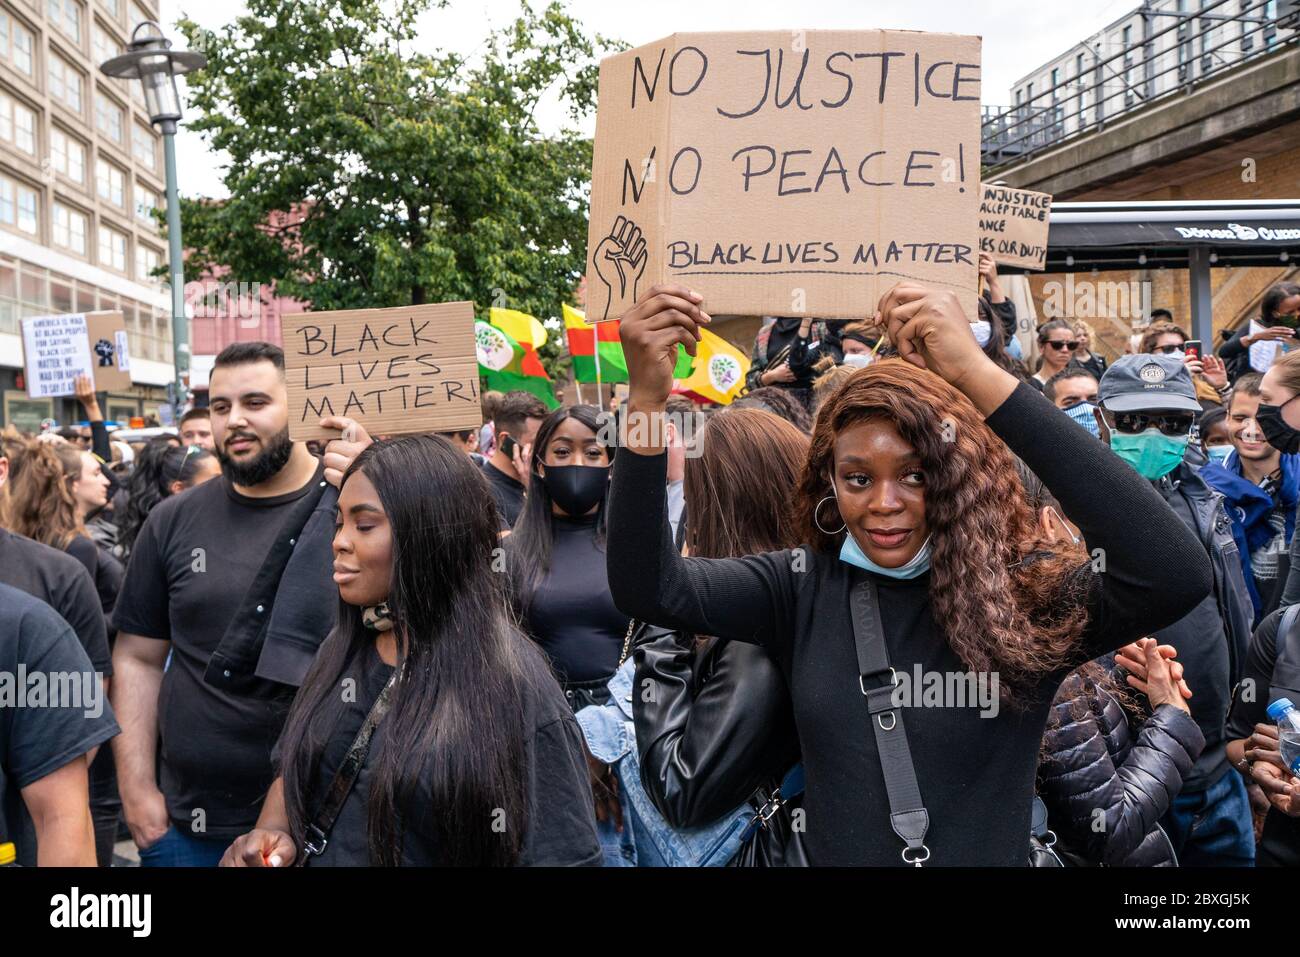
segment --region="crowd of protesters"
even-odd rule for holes
[[[980,257],[981,293],[970,316],[954,295],[900,283],[860,320],[771,317],[759,329],[743,394],[727,407],[706,409],[673,391],[678,346],[690,352],[711,320],[703,295],[679,286],[652,287],[621,320],[628,392],[611,408],[548,406],[529,392],[485,393],[481,430],[375,438],[351,418],[323,419],[336,438],[316,446],[290,440],[283,353],[271,343],[236,343],[215,358],[206,405],[147,442],[115,441],[87,379],[76,388],[88,425],[34,436],[4,429],[0,466],[0,844],[13,843],[19,865],[108,865],[127,834],[142,866],[575,865],[633,866],[974,865],[1033,866],[1244,866],[1300,863],[1300,790],[1268,706],[1300,694],[1300,587],[1300,353],[1288,350],[1300,320],[1300,285],[1274,286],[1251,321],[1213,351],[1196,349],[1166,311],[1109,361],[1086,321],[1051,318],[1025,336],[991,259]]]

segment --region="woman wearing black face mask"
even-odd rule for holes
[[[530,465],[532,476],[524,510],[505,546],[516,605],[526,631],[545,650],[574,710],[593,703],[603,703],[607,695],[605,684],[616,669],[629,621],[615,606],[607,583],[605,549],[605,507],[612,454],[599,435],[606,416],[591,406],[580,405],[557,410],[543,420],[533,444]]]
[[[504,542],[510,584],[521,626],[547,655],[573,711],[610,701],[607,684],[617,668],[631,621],[615,607],[608,583],[605,552],[606,504],[613,449],[602,443],[601,431],[609,417],[592,406],[580,405],[556,410],[544,420],[535,437],[529,463],[531,475],[525,505],[511,535]],[[624,829],[619,783],[609,767],[589,754],[587,759],[596,811],[598,837],[606,866],[630,866],[636,859],[631,829]]]

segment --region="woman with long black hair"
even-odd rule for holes
[[[1100,444],[1076,441],[1068,419],[982,353],[956,296],[901,283],[878,306],[901,359],[878,362],[856,373],[820,410],[794,501],[806,545],[734,559],[683,559],[668,538],[664,498],[665,457],[653,428],[669,393],[678,344],[692,351],[708,318],[698,294],[678,286],[657,286],[622,317],[620,332],[629,371],[628,428],[611,494],[608,549],[610,586],[621,610],[662,626],[762,645],[789,683],[805,773],[806,847],[811,864],[1026,865],[1029,856],[1031,807],[1040,742],[1054,691],[1071,669],[1182,617],[1211,587],[1210,567],[1200,544],[1151,487]],[[1041,477],[1083,532],[1089,556],[1045,539],[1024,497],[1011,451]]]
[[[515,607],[525,631],[546,653],[573,711],[609,701],[607,683],[616,670],[630,620],[613,603],[605,567],[605,516],[612,452],[603,435],[608,416],[591,406],[578,405],[555,410],[539,426],[529,458],[529,490],[522,513],[504,544]],[[588,762],[599,835],[607,866],[626,866],[636,857],[633,836],[624,829],[619,783],[609,767],[589,756]]]
[[[323,645],[293,705],[277,748],[279,773],[263,806],[257,829],[236,840],[222,860],[226,866],[283,866],[303,857],[318,865],[572,865],[600,863],[581,735],[542,656],[512,623],[502,576],[492,568],[499,522],[486,481],[466,456],[441,437],[418,436],[370,444],[348,467],[342,479],[334,544],[334,578],[340,593],[338,624]]]
[[[609,589],[605,564],[606,504],[612,454],[601,435],[607,417],[593,406],[577,405],[552,411],[539,428],[530,453],[530,486],[524,509],[505,545],[509,575],[524,629],[546,652],[573,709],[604,701],[605,684],[616,669],[630,619],[616,608]]]

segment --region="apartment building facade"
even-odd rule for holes
[[[1294,39],[1296,0],[1147,0],[1095,33],[1020,77],[1010,89],[1011,105],[984,107],[985,162],[995,164],[1038,149],[1050,148],[1062,140],[1087,131],[1098,130],[1128,112],[1165,96],[1189,89],[1221,71],[1269,53]]]
[[[123,312],[130,344],[133,388],[99,397],[109,420],[157,413],[166,400],[166,386],[173,376],[169,297],[164,286],[150,275],[167,260],[167,247],[154,212],[165,204],[162,139],[149,121],[139,83],[103,77],[98,64],[126,50],[133,28],[144,20],[158,20],[158,0],[0,0],[0,394],[0,422],[31,430],[45,417],[64,423],[80,418],[80,407],[71,399],[28,400],[23,381],[20,319],[33,315],[111,310]]]

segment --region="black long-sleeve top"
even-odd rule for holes
[[[986,422],[1041,478],[1081,529],[1089,550],[1104,549],[1105,572],[1080,571],[1091,576],[1082,614],[1087,621],[1077,658],[1065,669],[1045,675],[1023,708],[911,707],[902,712],[919,784],[929,815],[928,845],[933,865],[1026,865],[1037,756],[1052,696],[1069,669],[1179,619],[1213,587],[1205,549],[1145,480],[1100,443],[1079,441],[1072,423],[1023,383]],[[850,614],[850,591],[860,572],[832,555],[804,548],[733,559],[683,559],[669,540],[665,496],[666,456],[622,455],[614,471],[609,514],[608,561],[610,589],[622,612],[659,625],[762,645],[778,664],[790,689],[806,777],[804,840],[811,863],[821,865],[901,865],[902,842],[893,834],[875,738],[860,684]],[[889,660],[897,671],[961,674],[967,671],[932,618],[929,573],[907,581],[876,577]]]
[[[696,655],[693,635],[654,628],[635,649],[635,689],[654,688],[655,693],[635,696],[633,710],[642,784],[658,811],[676,828],[697,827],[713,822],[751,796],[759,785],[776,785],[799,757],[789,693],[779,669],[761,648],[745,643],[716,640]]]
[[[617,668],[629,621],[615,606],[607,582],[604,550],[597,538],[597,519],[593,516],[574,517],[552,516],[553,543],[549,570],[526,602],[523,618],[527,633],[542,647],[561,682],[586,682],[609,678]],[[505,546],[508,552],[516,545],[508,539]]]
[[[1242,342],[1243,338],[1249,334],[1249,326],[1245,325],[1239,328],[1230,339],[1220,345],[1217,351],[1219,357],[1227,363],[1237,359],[1248,352],[1249,347]]]

